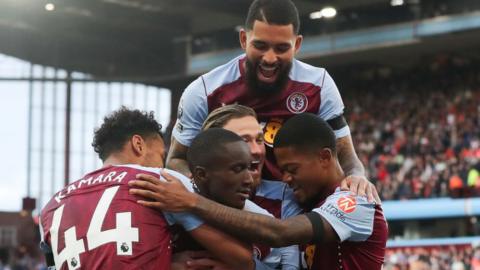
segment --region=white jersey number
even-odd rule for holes
[[[89,225],[87,233],[87,239],[89,251],[107,243],[115,242],[117,249],[117,255],[123,256],[126,255],[132,255],[132,242],[138,242],[139,238],[139,229],[131,226],[131,212],[116,213],[116,228],[101,232],[101,228],[110,205],[120,186],[118,186],[108,188],[104,191],[96,207]],[[75,225],[64,232],[65,244],[64,248],[59,254],[58,249],[58,238],[59,228],[64,208],[64,204],[54,212],[52,224],[50,230],[53,253],[56,267],[60,269],[63,263],[66,262],[69,270],[77,269],[81,267],[80,254],[85,252],[85,245],[83,239],[77,239]]]

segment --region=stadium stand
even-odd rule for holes
[[[425,269],[440,270],[446,270],[450,269],[455,270],[464,270],[468,269],[475,270],[479,270],[480,249],[479,247],[467,244],[465,245],[453,245],[437,246],[421,247],[405,248],[389,249],[386,254],[386,260],[384,269],[389,270]]]
[[[341,87],[347,109],[347,117],[352,128],[354,141],[362,161],[366,164],[370,177],[376,184],[383,200],[399,200],[416,198],[457,197],[479,196],[480,183],[479,172],[480,146],[480,109],[478,105],[480,100],[480,65],[478,60],[449,56],[440,56],[426,64],[401,72],[393,72],[388,69],[379,69],[356,76],[363,78],[351,80],[336,79],[345,84]]]

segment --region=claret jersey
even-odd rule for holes
[[[114,270],[129,269],[170,269],[171,255],[171,235],[169,225],[175,223],[181,224],[188,232],[200,226],[203,222],[191,214],[185,213],[173,213],[161,212],[142,206],[136,202],[139,198],[129,194],[128,181],[135,179],[136,174],[141,173],[151,174],[158,177],[161,169],[143,167],[136,165],[123,165],[106,167],[90,173],[79,180],[70,184],[57,193],[53,197],[42,210],[40,219],[42,239],[51,248],[55,263],[56,269],[90,269]],[[168,170],[168,172],[178,178],[186,178],[181,174]]]
[[[245,55],[241,55],[224,65],[218,67],[196,79],[185,89],[180,101],[178,111],[178,118],[173,133],[174,138],[183,145],[190,146],[192,140],[199,133],[203,123],[210,112],[221,106],[236,103],[250,107],[257,113],[259,121],[264,128],[264,138],[267,148],[267,155],[264,169],[262,173],[265,180],[281,180],[281,173],[277,167],[273,153],[272,146],[276,133],[285,121],[294,115],[305,112],[313,113],[327,121],[331,120],[343,114],[344,105],[337,87],[331,77],[325,69],[312,66],[297,60],[293,60],[288,82],[284,91],[277,94],[267,95],[260,97],[253,94],[247,87],[244,67]],[[346,124],[333,128],[337,139],[351,134],[349,128]]]
[[[342,269],[347,270],[362,269],[381,270],[384,260],[386,243],[388,236],[388,226],[380,206],[373,203],[369,203],[365,197],[353,196],[347,191],[342,191],[338,187],[334,193],[318,204],[312,211],[319,214],[323,219],[327,221],[339,237],[339,241],[330,243],[321,243],[314,245],[307,246],[305,250],[305,262],[310,270],[330,269]]]

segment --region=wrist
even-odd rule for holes
[[[346,177],[357,177],[366,178],[366,175],[364,173],[360,172],[351,172],[353,173],[346,174],[345,178]]]
[[[191,191],[189,198],[188,203],[187,201],[187,206],[189,211],[193,211],[197,209],[199,204],[199,199],[200,201],[201,196],[196,193],[192,192]]]

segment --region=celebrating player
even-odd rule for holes
[[[217,128],[213,128],[202,132],[194,139],[191,146],[188,151],[187,156],[189,166],[193,174],[193,187],[194,191],[203,196],[224,205],[243,210],[271,216],[268,212],[248,200],[251,193],[253,181],[249,170],[252,163],[252,158],[247,144],[236,134],[228,130]],[[183,228],[176,228],[174,235],[174,252],[180,252],[196,250],[204,250],[204,248],[187,234]],[[190,260],[190,266],[194,266],[198,260]],[[188,186],[190,182],[183,184]],[[199,258],[203,262],[205,258]]]
[[[139,201],[143,205],[173,211],[191,211],[204,218],[209,222],[235,235],[241,236],[245,239],[273,246],[285,246],[295,244],[315,244],[310,249],[313,255],[308,262],[310,269],[382,269],[388,232],[387,224],[381,208],[378,204],[368,202],[364,196],[352,196],[349,192],[341,191],[338,187],[345,174],[339,165],[334,132],[326,122],[312,114],[301,114],[287,121],[277,135],[275,142],[275,154],[282,173],[282,179],[293,189],[295,197],[304,208],[306,213],[295,217],[282,220],[237,210],[220,205],[196,194],[187,191],[174,177],[163,174],[169,182],[162,182],[148,175],[139,176],[142,181],[132,181],[131,185],[144,189],[134,189],[134,193],[156,201]]]
[[[207,130],[211,128],[221,128],[232,131],[241,137],[248,144],[253,161],[250,170],[250,172],[253,178],[252,201],[269,212],[269,213],[278,218],[285,217],[284,213],[282,213],[282,206],[290,213],[297,213],[294,207],[295,203],[288,198],[284,199],[286,188],[286,184],[281,184],[277,181],[261,180],[261,172],[265,159],[265,148],[262,129],[256,118],[256,114],[251,108],[237,104],[231,104],[216,109],[209,114],[203,125],[202,130]],[[299,269],[299,251],[297,246],[273,249],[264,245],[256,245],[254,254],[268,266],[273,268],[280,267],[283,269]]]
[[[104,123],[95,133],[93,145],[103,162],[103,167],[87,174],[81,179],[70,184],[57,193],[42,210],[41,219],[43,247],[50,247],[56,269],[154,269],[170,269],[171,257],[171,242],[170,224],[180,224],[199,243],[209,251],[218,259],[233,269],[253,269],[252,251],[251,247],[205,224],[197,218],[189,214],[176,214],[149,209],[136,203],[139,198],[129,194],[128,181],[135,178],[136,174],[143,173],[158,178],[163,165],[164,145],[160,131],[161,127],[154,118],[153,113],[143,113],[137,110],[128,110],[123,108],[104,119]],[[184,182],[190,181],[178,172],[168,171]]]
[[[351,192],[357,192],[361,195],[367,194],[370,201],[379,201],[375,188],[365,177],[364,168],[354,150],[349,128],[343,116],[344,106],[339,92],[333,80],[325,69],[312,66],[294,59],[301,46],[302,38],[299,34],[299,17],[297,9],[291,0],[255,0],[250,6],[245,23],[245,29],[240,31],[240,43],[246,54],[237,57],[226,64],[218,67],[196,79],[185,90],[179,103],[178,118],[173,132],[172,143],[167,160],[167,167],[190,176],[190,172],[186,160],[186,154],[192,140],[199,132],[209,112],[223,105],[237,103],[253,108],[257,114],[259,120],[264,128],[264,140],[267,147],[263,179],[280,181],[281,173],[275,161],[272,147],[275,135],[286,120],[299,113],[310,112],[327,121],[335,132],[338,152],[338,159],[346,177],[342,183],[343,187],[350,186]]]

